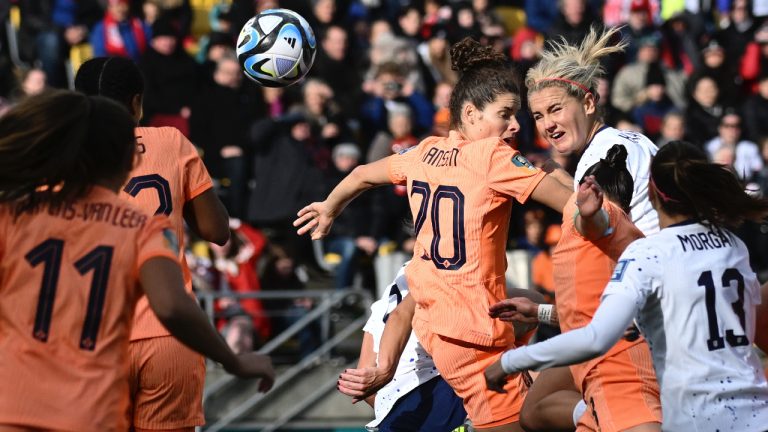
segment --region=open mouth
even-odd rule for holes
[[[564,136],[564,132],[557,132],[549,134],[550,139],[554,140],[558,140],[562,137]]]

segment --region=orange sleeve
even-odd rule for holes
[[[158,215],[150,218],[141,231],[138,238],[137,256],[135,274],[138,279],[139,270],[145,262],[152,258],[161,257],[167,257],[177,262],[179,261],[179,243],[170,221],[165,215]]]
[[[502,194],[514,197],[519,203],[524,203],[535,188],[544,177],[546,173],[535,167],[523,156],[500,139],[491,151],[487,167],[487,181],[490,188]]]
[[[185,202],[193,199],[204,192],[213,187],[211,178],[195,146],[176,129],[177,139],[181,140],[180,150],[181,154],[180,162],[183,166]]]
[[[393,184],[404,185],[407,181],[407,176],[408,168],[418,156],[419,152],[414,150],[421,146],[414,146],[388,157],[387,158],[389,170],[389,177]]]

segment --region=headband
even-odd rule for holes
[[[660,190],[656,184],[655,183],[652,177],[650,177],[649,182],[650,185],[661,199],[665,202],[675,202],[679,203],[680,201],[671,197]]]
[[[572,80],[564,78],[554,77],[550,77],[552,78],[544,78],[535,82],[535,84],[538,84],[544,81],[559,81],[567,83],[575,86],[579,88],[585,92],[585,93],[592,94],[593,92],[585,86],[584,85]]]

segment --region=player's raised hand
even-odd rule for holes
[[[579,209],[580,214],[585,217],[590,217],[600,210],[602,206],[604,197],[603,192],[593,176],[587,176],[579,186],[576,202]]]
[[[310,204],[300,210],[297,214],[298,218],[293,222],[293,226],[298,228],[297,232],[300,236],[310,231],[312,240],[318,240],[323,238],[329,233],[335,217],[331,215],[329,207],[325,201]]]
[[[499,393],[508,393],[504,388],[508,380],[509,376],[503,369],[501,363],[501,358],[500,358],[486,369],[484,373],[486,384],[488,389]]]
[[[275,371],[270,357],[266,355],[252,352],[248,353],[237,355],[237,360],[232,367],[227,369],[227,372],[239,377],[246,378],[260,378],[259,391],[264,392],[268,391],[273,386],[275,377]]]
[[[489,315],[493,318],[497,318],[505,322],[532,323],[538,323],[538,304],[525,297],[513,297],[515,298],[505,299],[489,307]]]
[[[388,383],[392,379],[392,375],[383,369],[375,367],[368,367],[356,369],[347,369],[340,375],[337,388],[340,392],[353,398],[353,404],[365,399],[369,396],[374,394]]]

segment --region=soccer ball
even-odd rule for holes
[[[250,19],[242,28],[237,41],[236,50],[239,61],[246,76],[260,85],[270,87],[286,87],[296,82],[306,75],[313,63],[317,49],[317,44],[313,30],[302,16],[292,10],[284,9],[268,9]]]

